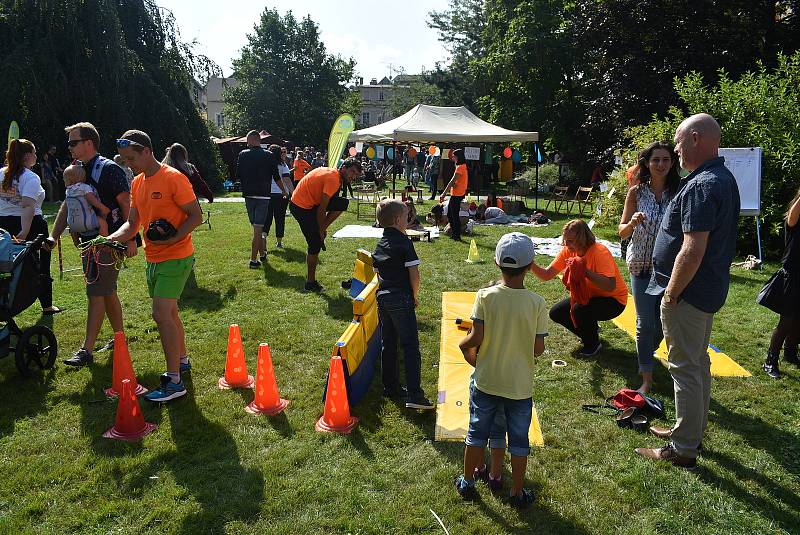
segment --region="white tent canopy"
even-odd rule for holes
[[[419,104],[401,116],[389,121],[369,128],[353,131],[349,137],[349,141],[376,142],[413,142],[422,143],[445,142],[498,142],[521,141],[538,141],[539,137],[538,132],[529,132],[508,130],[484,121],[476,116],[465,107],[444,107],[424,105]]]

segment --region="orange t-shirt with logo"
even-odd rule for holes
[[[301,180],[307,173],[311,166],[307,161],[301,158],[294,161],[293,180],[296,182]]]
[[[612,297],[623,305],[627,304],[628,290],[617,265],[610,251],[603,245],[595,242],[587,251],[583,257],[587,269],[607,277],[614,277],[616,282],[614,290],[609,292],[599,289],[592,281],[587,278],[587,285],[590,297]],[[564,245],[549,267],[554,267],[560,274],[566,267],[566,258],[579,256]]]
[[[319,167],[308,173],[298,184],[292,196],[292,203],[301,208],[310,209],[320,205],[322,194],[332,197],[338,192],[341,187],[341,180],[339,170],[335,168],[327,167]]]
[[[453,196],[463,196],[466,194],[468,183],[468,172],[466,164],[461,164],[456,166],[455,173],[455,180],[451,192]]]
[[[183,173],[167,165],[162,165],[158,172],[151,176],[146,176],[143,172],[134,178],[131,187],[131,207],[137,210],[143,234],[145,257],[147,262],[154,263],[185,258],[193,254],[193,246],[191,232],[175,244],[163,245],[149,240],[146,236],[146,231],[152,221],[165,218],[177,229],[189,216],[181,207],[197,199],[188,179]]]

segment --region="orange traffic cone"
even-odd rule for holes
[[[254,378],[247,373],[246,363],[238,324],[230,324],[229,335],[227,350],[225,374],[219,379],[218,383],[219,389],[252,388],[254,383]]]
[[[340,356],[332,356],[330,366],[326,394],[324,413],[315,426],[316,430],[322,432],[335,432],[345,434],[349,434],[358,422],[358,418],[351,416],[345,383],[342,361]]]
[[[104,433],[102,437],[120,440],[131,441],[136,441],[149,434],[157,427],[156,424],[146,422],[140,408],[138,400],[136,396],[133,392],[132,384],[129,379],[122,380],[121,394],[119,398],[117,412],[114,426]]]
[[[123,332],[114,332],[114,348],[113,361],[112,384],[110,388],[105,389],[105,394],[110,397],[117,397],[122,390],[122,383],[124,379],[129,379],[137,396],[146,393],[148,390],[138,383],[133,368],[125,336]]]
[[[257,374],[255,386],[255,398],[250,404],[246,406],[245,410],[252,414],[264,414],[272,416],[280,413],[289,405],[290,401],[280,397],[273,367],[270,348],[268,344],[262,342],[259,346],[257,369]]]

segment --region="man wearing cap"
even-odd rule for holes
[[[100,142],[98,131],[91,123],[81,122],[66,127],[65,131],[68,135],[68,146],[72,157],[84,166],[87,182],[97,189],[100,201],[110,209],[106,219],[110,231],[116,230],[127,220],[130,203],[129,187],[124,170],[113,161],[98,154]],[[109,249],[100,247],[96,258],[82,257],[82,265],[85,275],[88,304],[85,337],[81,346],[71,357],[63,361],[67,365],[81,367],[93,363],[93,349],[106,315],[114,332],[124,331],[122,308],[117,292],[117,281],[119,273]],[[67,203],[62,203],[53,225],[50,236],[44,247],[51,250],[67,226]],[[130,257],[137,255],[137,244],[133,239],[128,241],[126,255]],[[112,339],[101,350],[114,348]],[[91,239],[95,236],[82,236],[82,240]]]
[[[305,291],[322,292],[323,288],[316,280],[316,270],[319,252],[324,248],[324,241],[329,227],[348,206],[348,200],[338,196],[343,184],[351,181],[362,173],[361,163],[355,158],[347,158],[340,168],[320,167],[310,172],[300,180],[291,198],[290,211],[298,223],[307,242],[307,279],[304,287]]]
[[[181,379],[181,372],[188,372],[191,368],[186,348],[184,327],[179,315],[178,300],[194,265],[192,230],[202,223],[202,212],[190,183],[184,173],[154,159],[150,137],[140,130],[127,130],[117,142],[118,150],[127,164],[137,175],[132,184],[131,205],[127,221],[108,239],[122,241],[130,239],[141,227],[144,231],[144,245],[147,283],[152,302],[152,316],[157,325],[168,369],[161,377],[161,386],[145,395],[149,401],[164,402],[186,395],[186,389]]]

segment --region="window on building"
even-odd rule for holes
[[[363,112],[362,115],[362,123],[365,125],[369,126],[370,116],[369,112]]]
[[[221,113],[216,113],[215,120],[217,126],[220,127],[223,125],[223,117]]]
[[[385,100],[384,98],[384,94],[382,90],[379,94],[379,101],[383,101]]]

